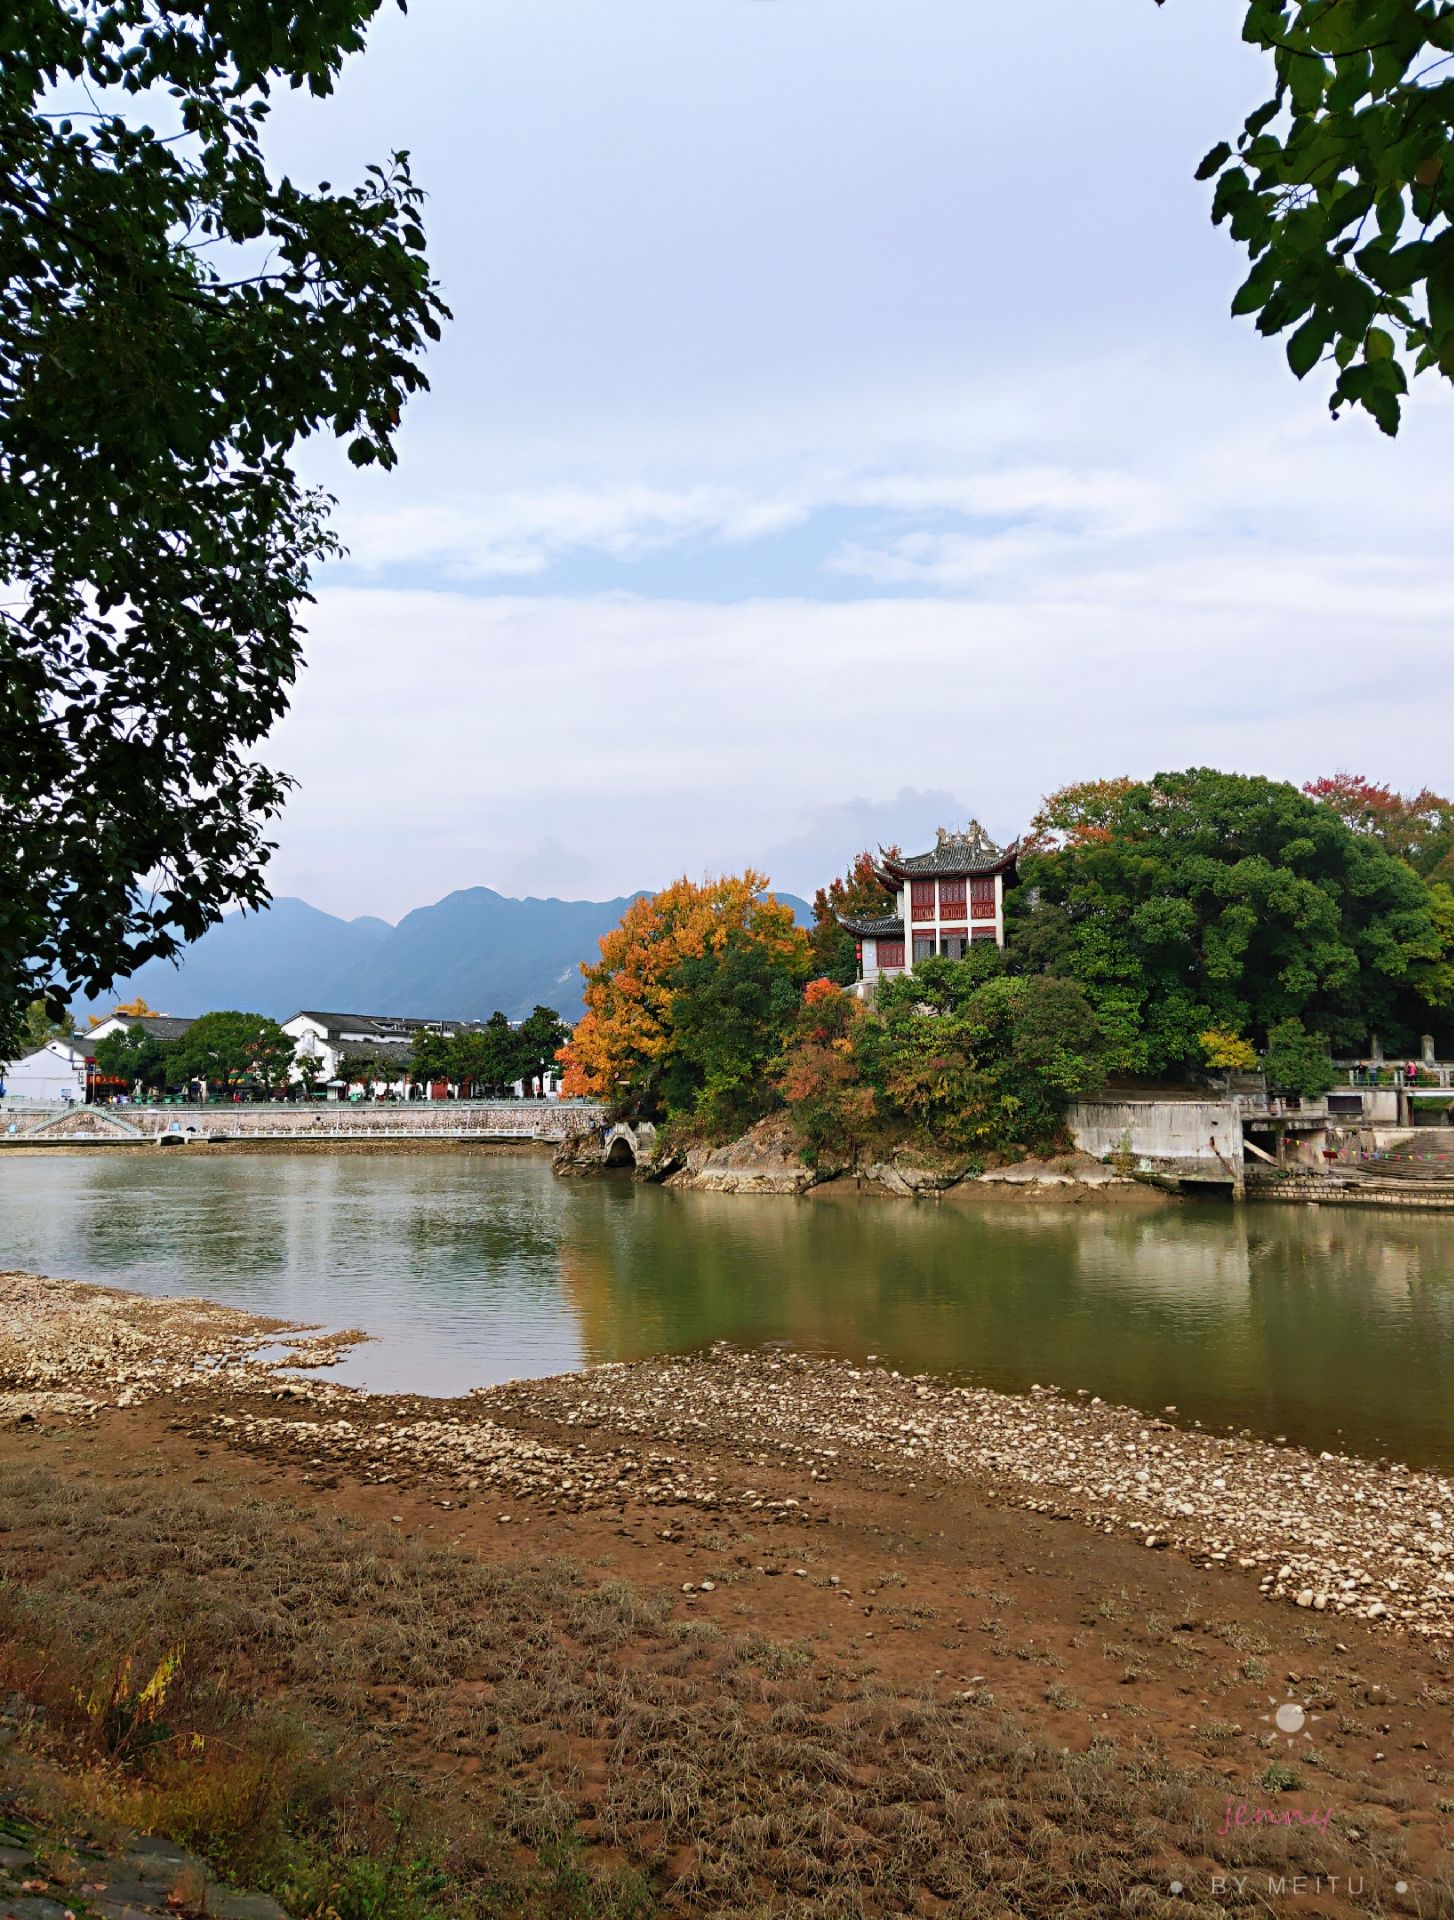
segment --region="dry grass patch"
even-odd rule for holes
[[[79,1488],[32,1469],[0,1475],[0,1681],[45,1707],[47,1735],[81,1805],[164,1831],[210,1855],[227,1874],[271,1887],[296,1913],[352,1920],[433,1920],[437,1916],[701,1914],[827,1920],[934,1913],[954,1920],[1122,1913],[1213,1915],[1217,1904],[1164,1900],[1169,1876],[1205,1886],[1227,1783],[1221,1774],[1176,1765],[1155,1742],[1097,1741],[1076,1753],[997,1707],[991,1693],[951,1699],[893,1689],[871,1668],[755,1633],[671,1620],[673,1598],[598,1579],[564,1561],[489,1567],[460,1551],[274,1502],[227,1499],[150,1470]],[[1235,1838],[1218,1866],[1346,1872],[1346,1856],[1317,1832],[1260,1832]],[[1071,1712],[1075,1697],[1051,1686],[1052,1707]]]

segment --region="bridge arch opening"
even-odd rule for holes
[[[605,1164],[608,1168],[635,1167],[637,1163],[635,1154],[630,1142],[624,1135],[618,1134],[611,1141],[607,1150]]]

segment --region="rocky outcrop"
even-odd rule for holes
[[[605,1171],[605,1153],[601,1133],[597,1128],[569,1136],[559,1144],[553,1158],[553,1172],[560,1177],[588,1177]]]
[[[1144,1194],[1155,1191],[1142,1182],[1082,1152],[1069,1152],[1046,1159],[1032,1158],[983,1173],[973,1184],[980,1189],[987,1188],[1025,1197],[1077,1199],[1091,1194],[1128,1193]]]
[[[679,1163],[664,1181],[667,1186],[730,1193],[801,1194],[841,1173],[842,1165],[806,1166],[797,1143],[781,1116],[773,1116],[756,1124],[737,1140],[722,1146],[689,1147],[679,1155]]]
[[[973,1179],[975,1170],[963,1157],[929,1153],[901,1147],[884,1158],[870,1161],[856,1167],[853,1176],[858,1186],[899,1197],[934,1197]]]
[[[1145,1184],[1083,1153],[1069,1151],[1047,1158],[1033,1158],[985,1173],[963,1155],[903,1146],[857,1162],[845,1156],[808,1165],[787,1121],[779,1114],[760,1121],[738,1139],[724,1145],[654,1145],[651,1157],[637,1164],[637,1177],[675,1188],[737,1194],[802,1195],[833,1182],[864,1192],[903,1198],[932,1198],[953,1193],[960,1197],[992,1192],[1019,1198],[1070,1201],[1093,1197],[1141,1196],[1151,1191]],[[555,1157],[555,1172],[565,1177],[584,1177],[608,1170],[608,1155],[600,1134],[592,1132],[563,1143]]]

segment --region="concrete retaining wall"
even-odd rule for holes
[[[1239,1177],[1243,1161],[1242,1121],[1236,1102],[1229,1100],[1083,1100],[1072,1105],[1067,1121],[1076,1147],[1098,1159],[1128,1154],[1135,1163],[1147,1162],[1157,1169],[1203,1173],[1212,1177]]]

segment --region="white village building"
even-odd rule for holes
[[[89,1043],[57,1036],[31,1054],[0,1068],[0,1087],[8,1100],[18,1103],[86,1102],[90,1063]]]

